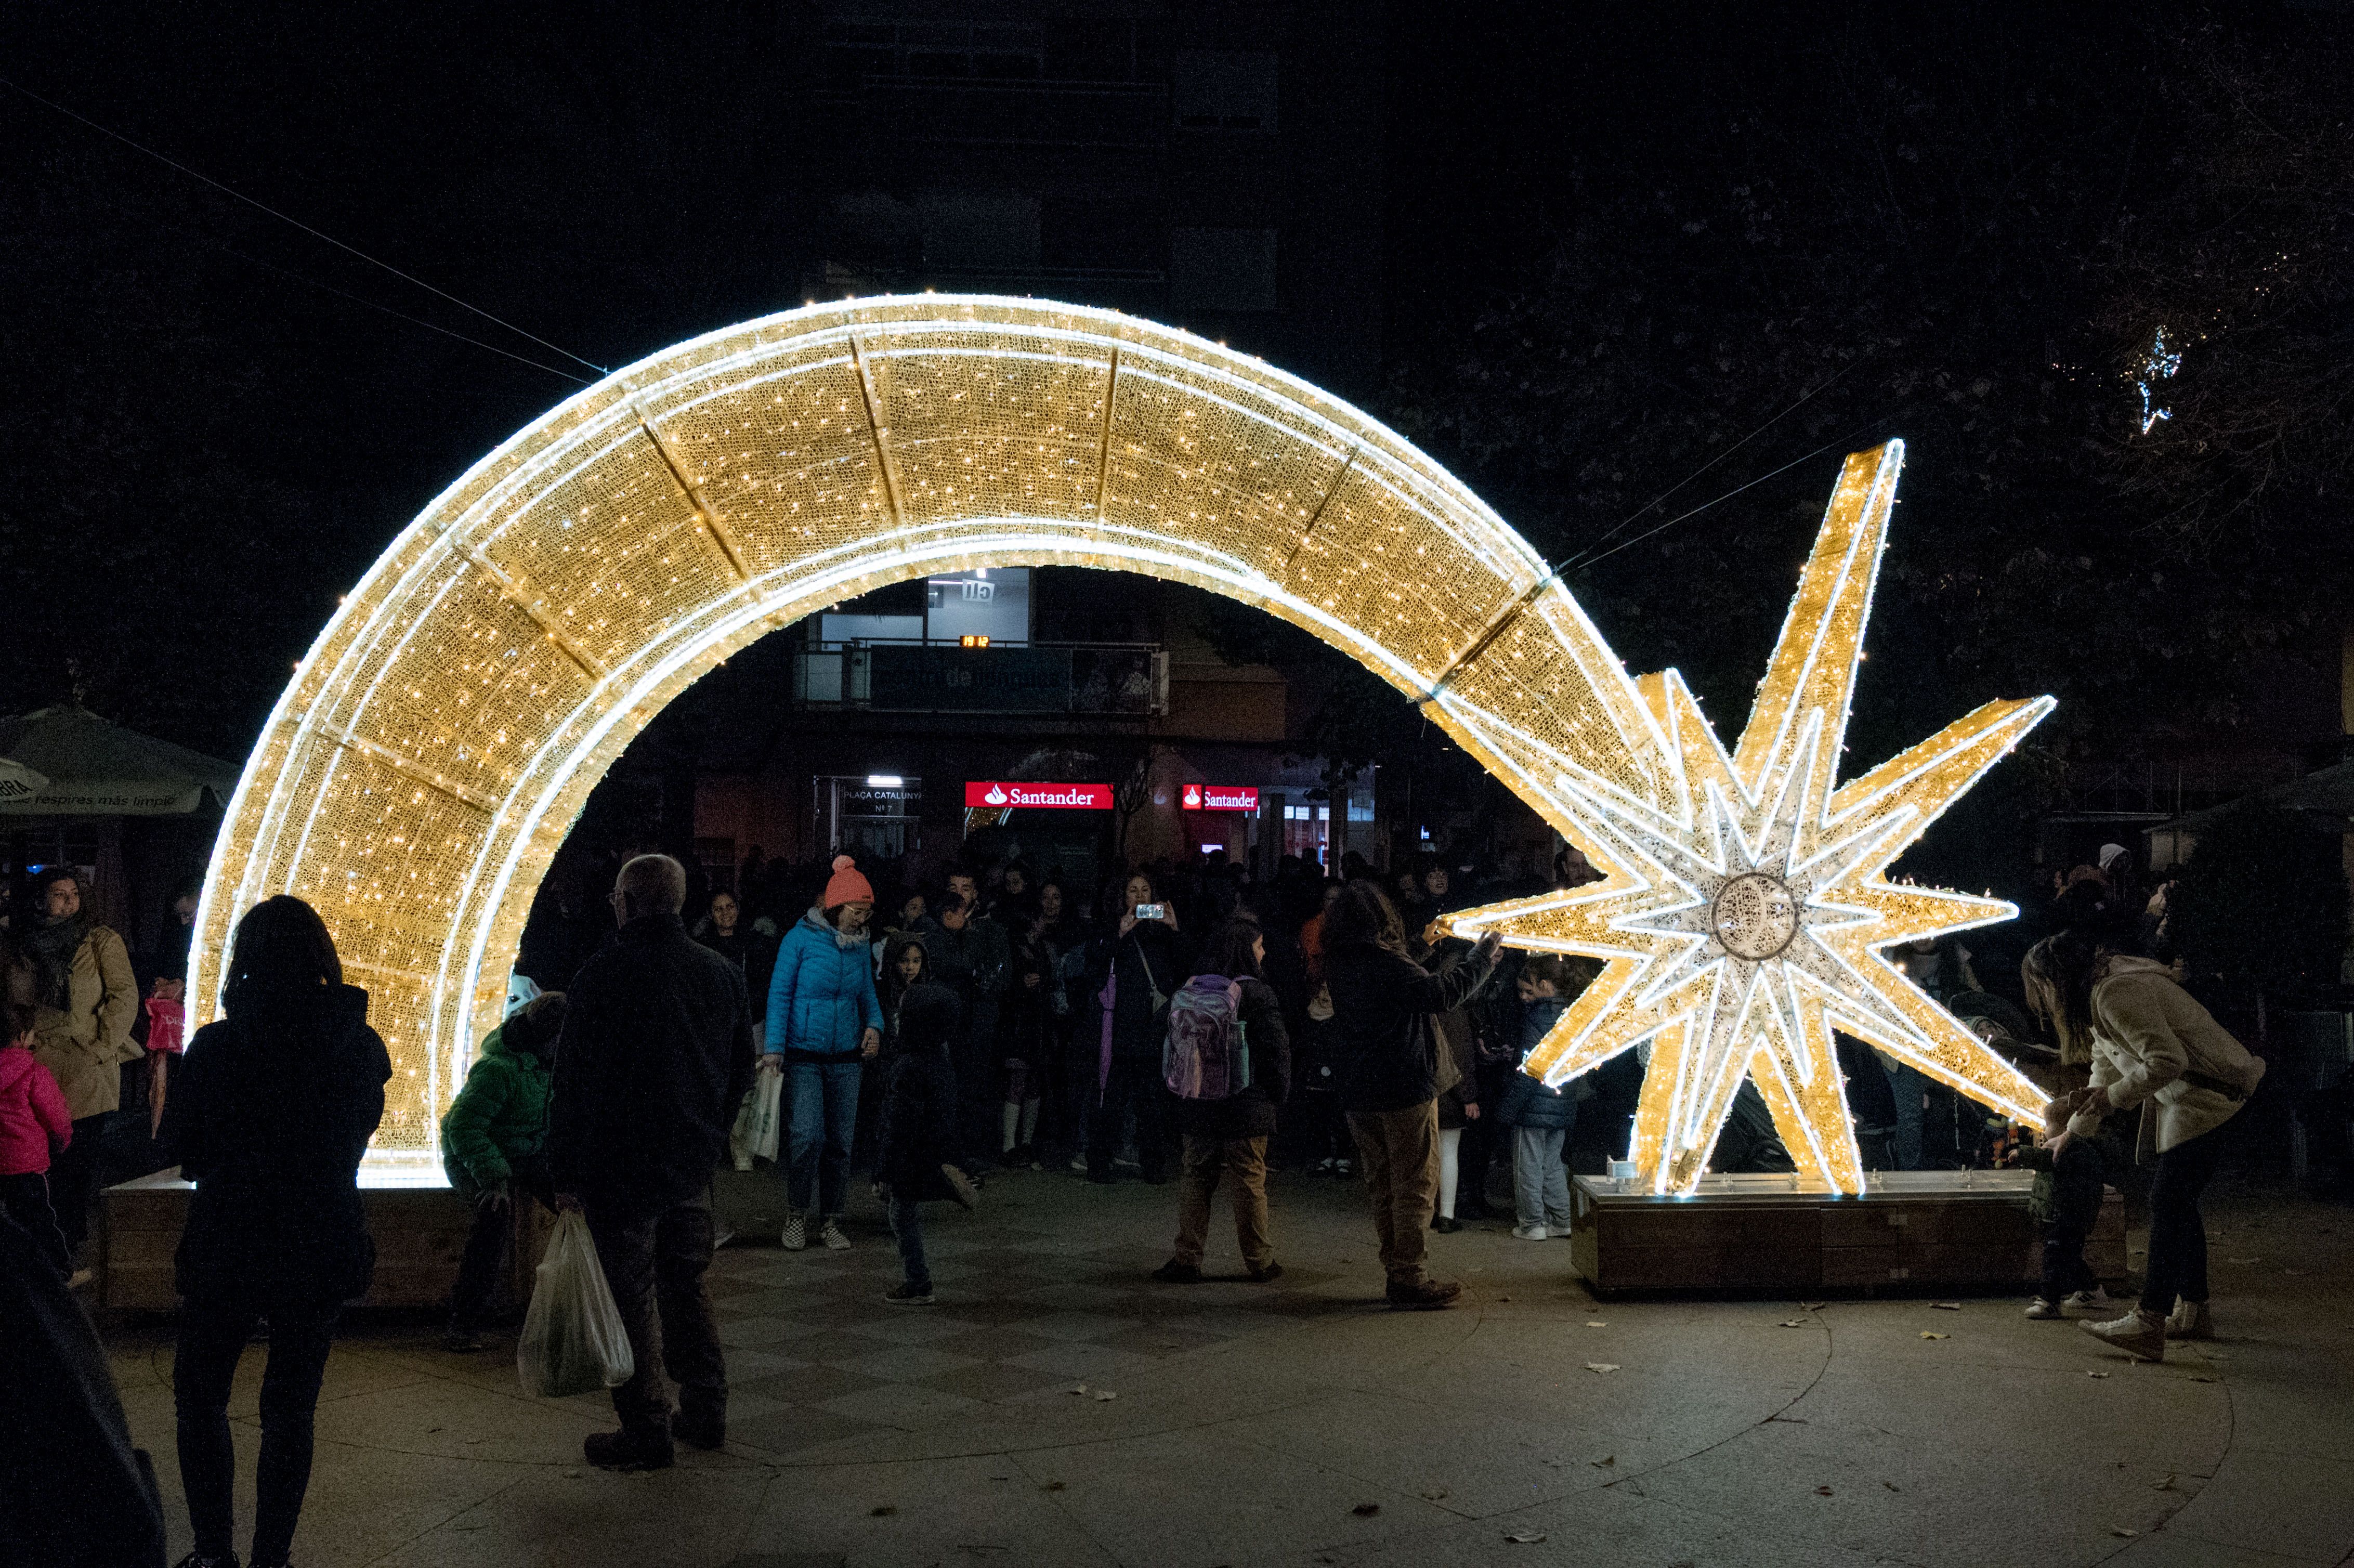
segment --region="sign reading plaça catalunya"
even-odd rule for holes
[[[1255,787],[1225,786],[1187,783],[1182,789],[1181,805],[1183,810],[1219,811],[1255,811],[1258,810],[1258,789]]]
[[[969,781],[965,787],[965,805],[969,808],[1033,808],[1109,810],[1114,806],[1112,788],[1107,784],[1028,781]]]

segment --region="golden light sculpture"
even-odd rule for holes
[[[827,605],[908,577],[992,565],[1111,567],[1193,584],[1269,609],[1342,649],[1416,699],[1456,740],[1538,800],[1564,775],[1604,798],[1649,804],[1670,797],[1678,766],[1624,672],[1537,553],[1439,465],[1363,413],[1250,357],[1135,317],[1018,299],[929,295],[843,302],[751,322],[663,351],[575,396],[492,452],[423,511],[352,592],[298,668],[250,757],[208,871],[191,959],[196,1017],[216,1012],[221,955],[236,917],[265,895],[292,892],[321,910],[397,1064],[371,1164],[378,1179],[434,1179],[436,1122],[505,996],[506,978],[537,883],[596,782],[655,712],[732,651]]]
[[[1679,762],[1673,794],[1646,804],[1561,777],[1556,796],[1575,819],[1565,829],[1609,874],[1601,884],[1468,912],[1453,923],[1466,936],[1492,927],[1516,946],[1601,957],[1606,967],[1532,1055],[1531,1068],[1555,1084],[1644,1042],[1651,1046],[1630,1150],[1640,1181],[1658,1193],[1690,1192],[1699,1181],[1744,1075],[1755,1078],[1802,1177],[1844,1192],[1861,1192],[1865,1181],[1832,1040],[1836,1026],[2011,1117],[2036,1118],[2046,1096],[1881,956],[1886,948],[2015,916],[2010,904],[1889,883],[1883,874],[1894,858],[2053,707],[2051,698],[1990,703],[1881,767],[1835,788],[1852,691],[1902,459],[1901,442],[1849,457],[1746,727],[1729,756],[1677,672],[1646,677],[1638,686]]]
[[[991,566],[1077,565],[1136,571],[1220,592],[1296,622],[1381,674],[1609,872],[1599,897],[1491,911],[1524,944],[1606,952],[1619,991],[1640,970],[1651,1026],[1614,1012],[1556,1040],[1548,1070],[1564,1075],[1693,1014],[1656,980],[1691,940],[1680,926],[1670,842],[1704,847],[1713,788],[1730,821],[1749,822],[1761,780],[1801,776],[1801,803],[1827,789],[1838,738],[1827,725],[1741,752],[1728,766],[1672,678],[1638,688],[1541,556],[1437,462],[1363,413],[1252,358],[1135,317],[1021,299],[929,295],[851,301],[766,317],[667,349],[573,397],[492,452],[423,510],[354,589],[296,671],[249,761],[210,865],[191,955],[195,1016],[217,1012],[220,959],[236,918],[265,895],[292,892],[320,909],[396,1063],[371,1162],[376,1180],[437,1180],[436,1126],[480,1037],[495,1022],[535,887],[596,782],[660,708],[731,652],[825,606],[913,576]],[[1957,904],[1872,881],[1883,842],[1801,825],[1787,853],[1754,838],[1759,868],[1846,853],[1859,925],[1831,932],[1810,903],[1801,923],[1869,976],[1858,1033],[1906,1016],[1951,1061],[1939,1074],[2001,1104],[2021,1092],[1968,1053],[1955,1025],[1880,965],[1872,949],[1914,929],[1969,923]],[[1878,823],[1893,847],[1956,790],[1944,750],[1843,787],[1825,821]],[[1808,1037],[1790,1047],[1784,1124],[1829,1126],[1839,1090],[1819,1069],[1828,1046]],[[1853,1161],[1841,1121],[1817,1165],[1843,1175]],[[1644,1108],[1660,1148],[1678,1097]],[[1785,705],[1820,709],[1831,688],[1805,684]],[[1851,652],[1863,603],[1839,611]]]

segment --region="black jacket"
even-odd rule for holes
[[[1223,1139],[1271,1137],[1276,1130],[1278,1107],[1288,1098],[1291,1084],[1290,1049],[1280,1001],[1271,987],[1257,978],[1242,977],[1239,1012],[1250,1057],[1252,1082],[1246,1089],[1223,1100],[1178,1100],[1179,1127],[1183,1133]]]
[[[1113,1009],[1112,1054],[1127,1059],[1159,1059],[1164,1044],[1166,1025],[1165,1000],[1174,995],[1188,977],[1192,955],[1182,937],[1163,924],[1154,921],[1136,924],[1126,938],[1114,937],[1098,944],[1087,965],[1086,1044],[1099,1045],[1102,1012],[1097,1000],[1108,977],[1116,972],[1118,982]],[[1165,1001],[1157,1009],[1150,999],[1156,988]]]
[[[894,1027],[880,1065],[881,1105],[878,1119],[875,1180],[920,1201],[952,1195],[939,1167],[958,1159],[953,1120],[958,1092],[945,1045],[956,1026],[960,1009],[954,992],[938,985],[919,984],[907,990],[894,1013]]]
[[[621,927],[584,966],[568,987],[567,1015],[557,1045],[548,1149],[557,1190],[624,1207],[664,1207],[705,1191],[755,1068],[754,1035],[743,974],[729,960],[688,938],[678,915],[642,916]]]
[[[199,1030],[175,1072],[159,1135],[166,1154],[196,1186],[176,1256],[177,1287],[183,1296],[325,1303],[364,1295],[372,1280],[374,1255],[355,1181],[357,1168],[382,1118],[391,1067],[384,1043],[366,1022],[367,992],[345,984],[278,1000],[234,1001],[228,1018]]]
[[[1435,969],[1426,969],[1400,950],[1359,944],[1328,949],[1322,961],[1334,1011],[1332,1025],[1343,1106],[1347,1111],[1373,1112],[1404,1109],[1435,1098],[1438,1086],[1430,1015],[1459,1006],[1485,982],[1495,968],[1493,957],[1480,961],[1472,949],[1444,959]]]

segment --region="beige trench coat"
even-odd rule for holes
[[[134,976],[123,940],[110,928],[94,925],[75,952],[69,968],[68,1009],[39,1008],[36,1014],[34,1055],[56,1078],[75,1120],[115,1111],[120,1107],[121,1066],[144,1054],[131,1034],[140,1006]]]

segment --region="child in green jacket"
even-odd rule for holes
[[[565,994],[550,991],[535,998],[491,1033],[440,1126],[444,1169],[455,1191],[475,1206],[474,1221],[452,1295],[451,1317],[445,1347],[453,1351],[481,1351],[483,1311],[507,1253],[515,1193],[526,1193],[553,1212],[554,1192],[546,1153],[554,1053],[565,1013]]]

